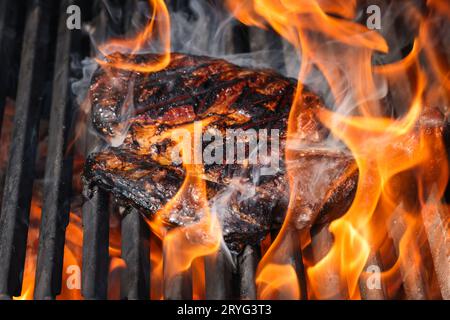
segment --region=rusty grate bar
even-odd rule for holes
[[[42,94],[46,71],[45,65],[46,49],[49,38],[49,11],[51,6],[49,1],[29,1],[24,36],[25,41],[22,49],[21,62],[13,134],[3,196],[2,211],[0,222],[0,255],[2,259],[0,266],[0,294],[9,295],[20,295],[26,249],[27,234],[32,191],[38,128],[41,108],[39,99]]]

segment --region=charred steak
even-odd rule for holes
[[[105,67],[99,68],[94,74],[90,89],[93,126],[104,137],[111,140],[113,145],[99,152],[91,154],[87,160],[83,179],[88,187],[96,185],[113,193],[115,197],[125,204],[139,209],[150,216],[162,208],[177,192],[183,183],[186,173],[182,165],[171,160],[170,153],[174,145],[167,133],[178,128],[189,126],[195,121],[206,121],[203,130],[217,130],[223,133],[228,129],[279,129],[281,162],[278,169],[273,175],[261,175],[262,164],[214,164],[205,166],[203,178],[206,182],[208,199],[222,223],[224,238],[230,249],[238,251],[246,244],[256,243],[272,228],[278,227],[284,218],[289,199],[289,186],[284,158],[286,145],[287,121],[296,88],[295,80],[286,78],[269,70],[255,70],[234,65],[224,60],[207,57],[178,54],[173,53],[169,66],[162,71],[146,74]],[[351,156],[344,152],[331,151],[324,147],[323,141],[329,133],[316,118],[316,109],[323,107],[319,98],[311,92],[304,91],[298,125],[300,132],[296,148],[298,156],[293,165],[297,178],[295,184],[298,212],[295,223],[299,228],[309,227],[319,216],[321,220],[344,213],[353,198],[357,177],[357,168]],[[185,225],[197,221],[200,217],[187,198],[185,204],[175,212],[164,214],[163,219],[170,225]],[[135,63],[147,63],[157,59],[155,54],[120,56]]]

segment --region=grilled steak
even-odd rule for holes
[[[289,186],[284,158],[286,145],[287,121],[296,87],[296,81],[281,76],[269,70],[254,70],[237,66],[220,59],[179,54],[173,53],[168,67],[161,71],[148,74],[119,70],[107,67],[99,68],[94,75],[90,90],[93,126],[102,135],[113,142],[113,146],[89,156],[85,165],[84,180],[88,186],[97,185],[112,192],[124,204],[134,206],[150,216],[158,211],[177,193],[186,175],[186,171],[182,164],[173,161],[171,156],[176,144],[169,134],[181,128],[191,128],[194,121],[202,121],[202,131],[217,131],[225,135],[227,129],[278,129],[280,138],[280,167],[273,175],[261,175],[264,163],[250,164],[246,163],[212,164],[205,165],[202,178],[206,181],[208,200],[222,223],[224,238],[230,249],[238,251],[243,245],[257,242],[272,228],[278,227],[284,218],[289,199]],[[292,165],[295,173],[294,187],[298,196],[294,201],[298,212],[295,223],[300,228],[309,227],[318,217],[322,220],[343,214],[352,200],[357,178],[357,168],[351,156],[344,152],[329,151],[322,143],[329,133],[316,118],[316,109],[323,107],[319,98],[311,92],[304,91],[298,124],[299,130],[298,143],[295,147],[298,155]],[[185,225],[198,221],[200,217],[197,209],[187,198],[181,207],[173,212],[164,214],[163,219],[170,225]],[[155,54],[120,56],[134,63],[147,63],[155,60]]]

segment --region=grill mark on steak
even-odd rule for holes
[[[114,136],[120,128],[120,124],[125,120],[122,116],[121,107],[129,90],[128,85],[134,81],[133,100],[136,115],[144,113],[154,119],[162,118],[164,113],[173,107],[187,105],[192,106],[198,119],[209,115],[208,110],[214,103],[231,95],[235,95],[235,101],[231,101],[231,106],[224,107],[219,110],[209,110],[216,114],[225,113],[237,105],[241,111],[246,111],[251,115],[256,112],[255,116],[260,117],[266,114],[269,109],[263,108],[251,108],[258,104],[245,99],[246,104],[236,101],[244,94],[243,89],[249,89],[252,95],[261,99],[261,105],[265,102],[277,102],[278,97],[292,96],[295,85],[294,80],[281,77],[271,71],[265,70],[257,73],[231,64],[223,60],[204,57],[190,56],[183,59],[180,54],[172,54],[172,59],[167,69],[149,75],[102,68],[98,69],[94,76],[91,88],[92,112],[94,116],[94,126],[101,134]],[[150,54],[141,56],[127,56],[134,64],[146,56],[151,60]],[[290,105],[286,103],[277,105],[285,108],[277,110],[288,112]],[[149,93],[146,99],[141,98],[145,92]],[[200,72],[203,67],[204,72]]]
[[[277,228],[283,221],[289,200],[289,185],[286,173],[284,158],[288,117],[296,87],[296,82],[268,70],[254,70],[236,66],[223,60],[204,57],[190,56],[174,53],[167,69],[147,75],[106,68],[97,69],[90,90],[94,128],[106,137],[115,137],[125,126],[127,130],[123,144],[90,155],[86,163],[83,180],[90,186],[97,185],[111,192],[126,205],[132,205],[149,216],[162,208],[177,192],[186,176],[182,166],[171,162],[170,153],[174,145],[166,135],[170,131],[190,124],[196,120],[205,120],[209,122],[204,130],[214,129],[224,133],[227,128],[280,129],[280,170],[274,176],[260,176],[261,164],[244,166],[239,164],[206,165],[204,175],[207,186],[207,194],[211,205],[217,213],[222,224],[224,238],[231,250],[239,251],[243,245],[256,243],[272,228]],[[321,125],[316,116],[316,111],[324,106],[318,97],[309,91],[303,91],[299,115],[298,156],[295,161],[296,174],[299,178],[293,186],[298,197],[294,202],[296,225],[300,228],[309,227],[316,220],[321,222],[344,213],[353,199],[357,178],[357,168],[350,154],[326,150],[322,144],[329,132]],[[187,199],[182,210],[163,218],[169,225],[183,225],[195,222],[200,218]],[[129,91],[133,92],[134,114],[125,114],[122,109]],[[135,62],[154,61],[155,54],[122,56]]]

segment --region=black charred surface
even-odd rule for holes
[[[131,209],[123,218],[121,226],[121,254],[126,264],[121,285],[121,292],[122,298],[130,300],[143,299],[149,299],[150,289],[150,243],[149,245],[150,234],[148,226],[139,212],[135,209]]]
[[[167,267],[170,263],[170,259],[165,254],[163,248],[163,273],[164,277],[163,284],[163,292],[165,300],[192,300],[193,291],[192,274],[191,269],[178,273],[172,277],[168,276]]]
[[[109,254],[109,221],[108,194],[94,187],[92,198],[84,204],[82,209],[83,213],[83,235],[82,294],[85,299],[106,299],[108,286]]]
[[[30,206],[31,202],[39,120],[41,109],[41,100],[47,70],[45,61],[47,45],[49,40],[49,14],[51,7],[50,1],[30,1],[26,17],[26,22],[24,34],[25,41],[22,50],[13,134],[3,196],[2,209],[0,220],[0,255],[2,259],[0,266],[0,294],[11,295],[20,295],[26,250]]]
[[[446,122],[444,133],[444,140],[446,147],[448,164],[450,168],[450,111],[446,116]],[[448,182],[447,185],[445,193],[445,200],[447,204],[450,204],[450,182]]]
[[[133,204],[140,209],[147,210],[154,212],[158,210],[171,198],[175,195],[182,183],[182,174],[153,162],[146,161],[131,154],[123,152],[117,152],[113,149],[110,153],[104,153],[100,154],[95,158],[88,158],[86,165],[87,168],[98,168],[98,170],[86,171],[84,176],[89,180],[110,192],[117,198],[128,204]],[[112,167],[111,158],[114,157],[116,165]]]
[[[9,96],[14,98],[17,84],[17,77],[16,77],[20,60],[20,55],[17,54],[20,48],[20,41],[23,30],[23,24],[22,17],[20,13],[24,11],[24,5],[21,1],[7,0],[3,0],[0,4],[0,70],[2,70],[0,77],[0,131],[2,126],[5,103],[5,98]]]
[[[262,163],[246,166],[239,164],[220,164],[206,165],[204,174],[207,186],[207,193],[211,206],[216,207],[223,227],[223,236],[230,249],[240,251],[244,245],[257,243],[268,231],[279,226],[286,211],[289,193],[284,159],[287,125],[287,120],[296,86],[296,82],[269,70],[255,70],[237,66],[220,59],[174,53],[168,66],[161,71],[148,74],[120,70],[108,67],[99,68],[93,79],[90,92],[92,101],[93,123],[99,133],[112,140],[122,136],[122,144],[91,155],[88,159],[85,167],[84,180],[87,186],[98,186],[111,192],[126,205],[134,206],[147,214],[153,214],[165,205],[178,191],[185,177],[184,169],[180,164],[172,161],[171,152],[175,144],[166,136],[170,131],[197,121],[208,122],[203,129],[219,131],[224,136],[227,129],[267,129],[270,138],[272,129],[278,129],[280,138],[280,169],[272,175],[261,176]],[[328,133],[317,118],[316,111],[323,106],[319,98],[312,93],[304,90],[299,121],[300,132],[299,139],[298,176],[308,176],[305,182],[300,178],[298,189],[305,192],[311,189],[309,184],[319,181],[315,189],[316,195],[304,194],[298,217],[302,219],[300,226],[307,227],[319,216],[325,219],[327,211],[340,206],[340,202],[352,198],[357,176],[353,159],[345,153],[329,152],[321,144]],[[179,210],[162,217],[169,225],[184,225],[200,220],[195,207],[186,196]],[[140,64],[158,61],[162,56],[150,55],[125,56],[116,54],[106,58],[112,61],[122,59]],[[313,175],[316,169],[323,169],[326,174],[320,179]],[[132,98],[134,109],[128,108]]]
[[[80,35],[75,31],[68,30],[66,24],[66,11],[68,6],[78,2],[73,0],[61,1],[55,67],[56,72],[53,82],[53,91],[50,121],[48,151],[45,174],[44,198],[40,231],[39,248],[37,262],[35,291],[34,298],[39,299],[53,299],[61,292],[61,284],[63,263],[65,231],[69,220],[71,179],[73,158],[68,149],[68,145],[70,137],[69,133],[72,115],[72,101],[70,91],[70,56],[74,49],[74,37]]]
[[[288,113],[295,85],[295,81],[283,77],[271,71],[267,70],[257,72],[231,64],[223,60],[200,56],[193,56],[173,53],[171,57],[171,61],[168,67],[161,71],[148,74],[106,68],[99,68],[94,77],[91,88],[92,107],[94,127],[102,134],[113,136],[120,132],[120,125],[131,113],[142,114],[170,125],[185,123],[215,115],[233,115],[238,118],[233,122],[237,124],[238,119],[246,122],[251,118],[263,120],[268,119],[272,120]],[[147,55],[125,56],[117,54],[108,58],[112,60],[121,59],[134,63],[148,64],[156,61],[162,57],[155,55]],[[127,97],[133,100],[134,111],[128,110]],[[225,103],[234,104],[235,109],[227,109]]]
[[[261,256],[259,247],[251,246],[247,245],[243,250],[238,257],[239,288],[240,288],[239,298],[243,300],[256,300],[257,297],[256,292],[256,286],[255,282],[256,276],[256,270]]]
[[[233,272],[232,257],[226,249],[222,248],[215,254],[205,257],[205,296],[206,300],[224,300],[230,298],[232,295],[232,280]]]

